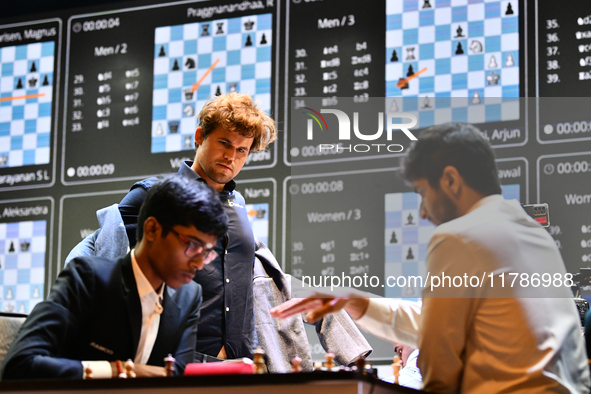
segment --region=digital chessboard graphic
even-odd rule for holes
[[[46,252],[46,221],[40,220],[38,221],[26,221],[10,223],[0,223],[0,311],[7,312],[29,313],[37,303],[43,300],[44,294],[44,287]]]
[[[251,95],[259,103],[259,107],[269,114],[271,109],[271,91],[272,13],[235,18],[214,20],[203,22],[157,28],[155,32],[154,73],[152,131],[151,153],[183,151],[194,149],[194,135],[197,124],[195,118],[207,100],[217,95],[235,91]]]
[[[386,8],[386,97],[397,97],[387,101],[388,112],[409,112],[417,115],[420,128],[451,121],[477,123],[519,119],[520,78],[519,73],[519,9],[517,0],[388,0]]]
[[[246,209],[247,213],[253,232],[253,234],[268,246],[269,236],[269,203],[261,203],[259,204],[246,204]]]
[[[419,213],[421,198],[419,194],[412,192],[405,193],[393,193],[385,195],[385,279],[390,276],[397,277],[422,276],[425,280],[426,272],[426,255],[428,243],[435,228],[428,220],[421,219]],[[385,287],[385,297],[392,298],[420,298],[421,289],[408,285],[401,287]],[[519,192],[520,188],[518,184],[512,185],[502,185],[502,194],[505,199],[514,199],[519,200],[520,196]]]
[[[50,160],[50,139],[54,73],[54,41],[15,46],[0,47],[0,167],[17,167],[29,165],[47,164]]]

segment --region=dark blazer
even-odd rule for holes
[[[72,260],[59,275],[47,299],[36,306],[23,325],[7,354],[1,372],[2,379],[70,378],[81,378],[83,371],[81,361],[104,360],[108,361],[134,359],[141,331],[141,305],[132,268],[131,257],[128,253],[121,259],[114,261],[98,257],[82,257]],[[164,310],[161,316],[158,334],[148,364],[158,366],[164,366],[163,360],[170,352],[176,359],[176,374],[182,374],[186,364],[193,361],[202,288],[194,281],[176,290],[167,287],[164,292],[163,305]]]

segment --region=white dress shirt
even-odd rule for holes
[[[139,364],[147,364],[157,336],[161,314],[163,310],[162,302],[165,284],[163,282],[157,294],[137,263],[135,256],[135,250],[131,250],[132,267],[141,304],[142,314],[142,323],[140,337],[137,348],[134,363]],[[86,369],[90,367],[92,379],[103,379],[112,377],[112,371],[109,361],[82,361],[83,367],[83,379],[87,379]]]

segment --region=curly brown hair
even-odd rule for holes
[[[197,117],[199,125],[202,129],[202,135],[204,139],[213,131],[219,127],[232,132],[237,132],[245,137],[253,137],[254,139],[249,152],[255,152],[265,150],[276,138],[276,129],[274,120],[270,117],[254,103],[252,99],[249,95],[237,93],[230,93],[218,96],[205,104]]]

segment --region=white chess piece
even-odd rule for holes
[[[399,110],[399,109],[398,105],[397,100],[392,100],[392,103],[390,107],[390,112],[398,112]]]
[[[511,67],[515,65],[514,59],[512,54],[510,52],[507,56],[505,64],[506,67]]]
[[[162,125],[160,122],[157,127],[156,134],[158,136],[160,136],[164,134],[163,130]]]
[[[481,102],[480,95],[478,91],[476,89],[473,94],[472,103],[473,104],[480,104]]]
[[[491,56],[488,66],[488,68],[498,68],[498,64],[497,63],[495,55]]]

